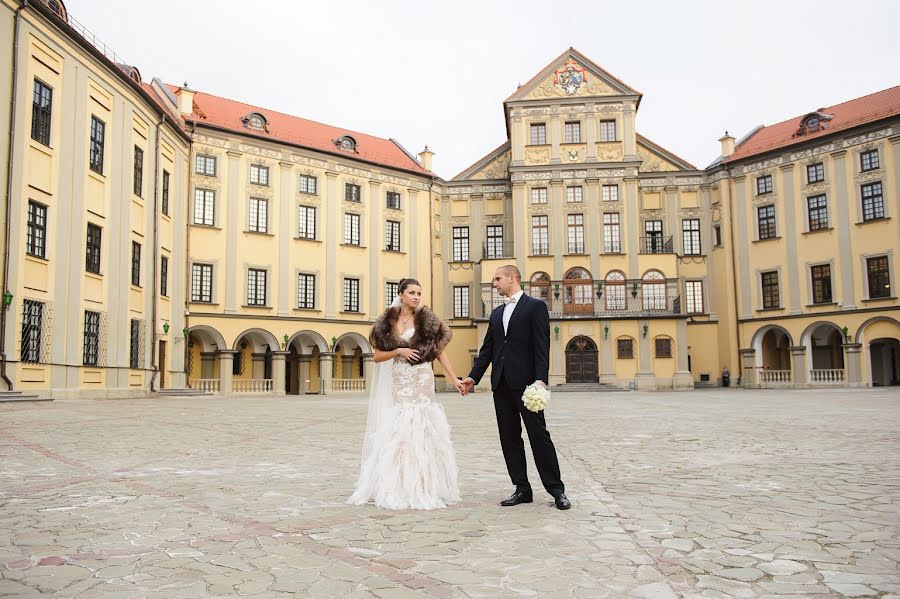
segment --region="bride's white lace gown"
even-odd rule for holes
[[[443,407],[435,399],[435,386],[433,370],[429,363],[412,364],[401,358],[394,358],[392,372],[393,414],[384,438],[383,450],[362,465],[360,478],[348,504],[363,504],[372,502],[379,507],[390,509],[430,509],[445,508],[447,504],[459,501],[458,470],[455,453],[450,436],[450,429]],[[405,342],[412,338],[415,329],[411,328],[400,336]]]

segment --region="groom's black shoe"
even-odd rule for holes
[[[555,505],[557,509],[561,510],[565,510],[570,509],[571,505],[570,501],[568,499],[565,494],[561,494],[555,497]]]
[[[521,491],[515,491],[511,496],[506,499],[502,500],[500,503],[501,506],[513,506],[522,503],[529,503],[533,502],[533,494]]]

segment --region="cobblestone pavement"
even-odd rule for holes
[[[463,503],[434,512],[392,511],[343,505],[355,481],[366,406],[365,398],[206,397],[0,405],[0,597],[205,597],[210,596],[383,598],[528,597],[563,598],[796,598],[867,597],[900,598],[900,389],[841,391],[700,391],[689,393],[556,394],[547,414],[574,509],[559,512],[541,491],[534,503],[503,509],[497,502],[511,491],[499,447],[490,395],[441,396],[451,422],[460,465]]]

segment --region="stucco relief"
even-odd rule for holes
[[[858,173],[855,177],[855,182],[862,184],[882,180],[884,177],[884,172],[880,169],[863,173]]]
[[[766,193],[768,194],[754,196],[752,200],[752,205],[755,207],[771,204],[778,204],[778,197],[776,193]]]
[[[362,206],[354,202],[345,202],[343,209],[345,212],[357,214],[363,214],[364,210]]]
[[[359,169],[351,167],[346,166],[341,164],[336,164],[336,170],[341,173],[350,174],[360,177],[368,179],[372,178],[372,174],[371,171]]]
[[[555,76],[551,74],[524,97],[524,99],[563,98],[578,96],[605,95],[618,95],[618,92],[600,80],[590,72],[586,85],[581,85],[574,94],[569,94],[561,87],[555,83]]]
[[[641,160],[640,172],[662,172],[679,170],[676,166],[663,159],[645,148],[639,145],[637,149],[638,155]]]
[[[298,164],[302,164],[307,166],[319,168],[323,169],[327,168],[328,164],[326,161],[318,160],[304,156],[296,155],[290,155],[290,161]],[[316,174],[314,173],[308,173],[311,174]]]
[[[508,169],[511,158],[511,152],[507,151],[496,158],[471,177],[471,179],[503,179],[508,177]]]
[[[779,166],[785,163],[785,157],[781,156],[769,160],[761,161],[743,166],[742,168],[738,169],[740,173],[745,174],[764,169],[767,169],[775,166]]]
[[[550,148],[527,148],[525,151],[525,160],[526,164],[545,164],[549,162],[550,158]]]
[[[612,170],[599,170],[595,171],[595,177],[602,178],[617,178],[624,177],[628,174],[625,169],[614,169]]]
[[[789,160],[793,161],[811,157],[824,153],[833,151],[835,148],[834,142],[829,144],[806,150],[792,153]]]
[[[853,137],[846,139],[841,143],[844,148],[851,146],[872,141],[886,137],[893,133],[893,127],[889,127],[884,129],[866,134]]]
[[[516,182],[521,181],[550,181],[553,177],[552,173],[548,172],[518,172],[512,174],[512,181]]]
[[[608,143],[597,143],[596,146],[597,160],[604,162],[620,161],[624,159],[624,151],[623,144],[619,143],[612,144]]]

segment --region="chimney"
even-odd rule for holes
[[[185,81],[184,85],[176,90],[175,95],[180,113],[189,115],[193,113],[193,100],[195,92],[188,87],[188,83]]]
[[[418,154],[418,160],[421,166],[428,171],[432,171],[432,158],[434,153],[430,151],[426,145],[424,150]]]
[[[735,150],[735,138],[729,135],[726,129],[725,135],[718,140],[721,144],[721,153],[724,158],[727,158],[733,154]]]

